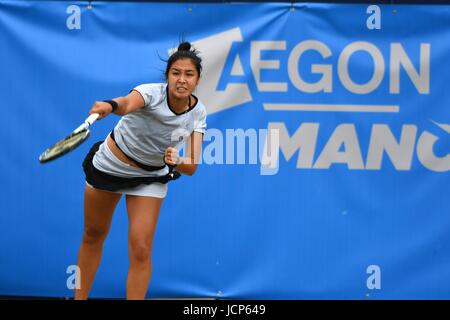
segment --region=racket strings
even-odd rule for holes
[[[60,156],[68,152],[73,149],[79,145],[88,138],[89,134],[88,128],[83,130],[76,133],[73,133],[57,143],[48,149],[40,156],[39,161],[42,162],[46,162],[55,159]]]

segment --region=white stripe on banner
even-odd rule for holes
[[[266,103],[264,105],[264,109],[270,111],[302,111],[325,112],[365,112],[388,113],[398,113],[400,109],[398,105],[365,105],[343,104],[280,104],[276,104]]]

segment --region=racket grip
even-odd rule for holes
[[[94,113],[90,115],[85,121],[88,125],[91,125],[98,119],[99,115],[98,113]]]
[[[99,116],[99,114],[97,113],[93,113],[85,120],[83,124],[82,124],[77,128],[73,131],[73,133],[77,133],[87,128],[95,122]]]

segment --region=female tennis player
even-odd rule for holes
[[[114,210],[121,197],[125,194],[129,223],[128,247],[130,263],[126,286],[127,299],[144,299],[149,285],[152,268],[151,250],[160,207],[168,191],[167,183],[182,174],[193,175],[196,171],[204,133],[206,128],[206,108],[193,93],[199,82],[202,66],[197,51],[187,42],[183,42],[168,59],[165,73],[166,83],[143,84],[136,87],[126,96],[107,101],[96,101],[89,113],[100,113],[99,120],[112,112],[123,116],[104,142],[95,143],[83,162],[86,179],[84,202],[84,231],[78,258],[78,265],[80,269],[80,288],[75,291],[75,299],[87,299],[96,273],[100,263],[103,244],[109,230]],[[178,152],[178,144],[186,140],[186,149],[185,156],[181,157]]]

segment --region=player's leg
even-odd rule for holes
[[[84,200],[84,229],[82,241],[80,247],[78,258],[78,265],[80,273],[80,288],[75,290],[75,299],[87,299],[89,293],[96,273],[100,263],[103,245],[105,239],[108,233],[111,223],[113,214],[117,204],[121,198],[121,194],[104,191],[96,189],[86,186]]]
[[[149,197],[128,195],[126,196],[129,221],[129,252],[130,266],[127,281],[127,299],[144,299],[147,291],[150,280],[152,268],[151,253],[153,240],[160,209],[163,198]]]

